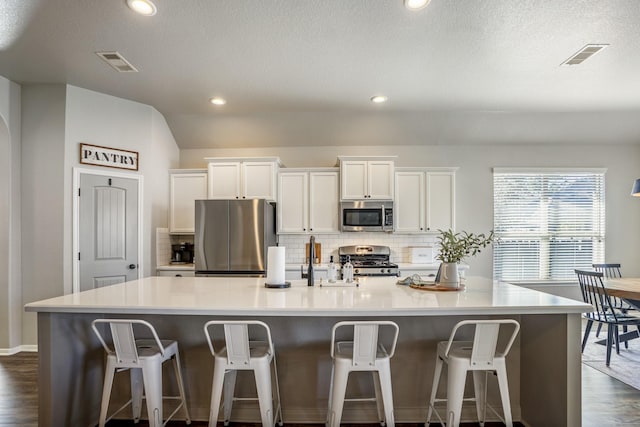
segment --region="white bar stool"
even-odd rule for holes
[[[394,355],[399,329],[397,324],[391,321],[345,321],[336,323],[332,329],[331,348],[330,353],[333,360],[327,419],[327,427],[339,427],[345,401],[376,401],[378,414],[381,425],[386,423],[386,427],[394,427],[394,415],[390,365],[390,360]],[[371,371],[374,383],[375,398],[346,399],[345,396],[349,373],[353,371]],[[388,351],[379,341],[379,331],[384,328],[393,330],[393,337]],[[352,327],[354,338],[350,341],[336,341],[336,331],[344,327]]]
[[[135,423],[140,420],[142,405],[142,398],[146,399],[149,422],[150,427],[159,427],[164,425],[162,421],[163,411],[163,399],[181,400],[179,404],[165,422],[172,418],[180,409],[184,408],[186,425],[191,423],[186,402],[177,342],[170,340],[160,340],[155,330],[151,324],[142,320],[118,319],[97,319],[92,322],[92,328],[107,353],[107,357],[99,423],[99,427],[104,427],[105,423],[131,403]],[[114,374],[130,369],[131,399],[106,419]],[[172,359],[179,391],[179,396],[162,396],[162,363]],[[140,325],[152,333],[153,339],[135,339],[133,325]],[[108,345],[104,328],[99,329],[99,324],[109,324],[113,349]]]
[[[436,416],[442,425],[449,427],[459,427],[463,401],[475,401],[479,424],[484,427],[487,406],[509,427],[513,427],[510,403],[505,360],[519,331],[520,326],[517,321],[510,319],[501,320],[472,320],[462,321],[456,324],[448,341],[439,342],[437,346],[437,357],[434,378],[425,427],[429,425],[432,413],[435,412]],[[504,419],[491,407],[487,405],[486,396],[487,374],[494,371],[497,376],[503,408]],[[496,351],[500,327],[505,324],[513,325],[514,329],[502,353]],[[439,381],[442,372],[443,362],[448,364],[447,399],[436,398]],[[457,332],[462,326],[475,326],[473,341],[454,341]],[[475,398],[464,399],[464,393],[467,371],[473,371],[473,375]],[[447,420],[446,425],[435,408],[435,402],[447,401],[446,416]]]
[[[275,352],[269,328],[264,322],[251,320],[241,321],[224,320],[226,321],[209,321],[204,326],[204,330],[210,350],[214,358],[214,368],[209,423],[209,427],[215,427],[218,419],[221,398],[224,393],[223,412],[225,426],[229,424],[233,402],[239,400],[258,400],[259,404],[262,424],[265,427],[273,427],[276,421],[281,427],[283,423],[282,417]],[[237,370],[250,370],[254,373],[258,398],[238,398],[234,397]],[[224,330],[224,347],[216,349],[213,342],[213,334],[218,325]],[[251,329],[261,330],[267,340],[249,340],[249,326],[255,326]],[[275,382],[275,398],[272,393],[271,362],[273,363]],[[277,399],[275,415],[273,409],[273,399]]]

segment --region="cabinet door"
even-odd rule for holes
[[[367,198],[374,200],[393,200],[394,192],[394,161],[368,161],[367,178],[368,187]]]
[[[425,228],[425,173],[417,171],[415,172],[397,172],[395,175],[395,191],[394,216],[394,228],[395,232],[422,232]]]
[[[292,172],[279,174],[277,213],[278,233],[306,233],[308,226],[307,222],[308,214],[308,190],[308,176],[306,172]]]
[[[276,201],[276,175],[277,171],[275,162],[244,162],[242,174],[242,194],[243,198],[263,198],[272,201]]]
[[[241,162],[217,162],[208,164],[208,199],[236,199],[240,197],[240,188],[241,166]]]
[[[170,175],[170,195],[169,218],[169,233],[194,233],[195,207],[195,200],[207,198],[207,173],[204,172],[200,173],[179,173]]]
[[[445,230],[450,228],[455,230],[455,177],[454,173],[448,172],[427,172],[427,201],[426,205],[427,213],[427,231],[436,231],[439,229]]]
[[[338,185],[339,177],[337,172],[309,172],[309,232],[315,232],[330,233],[339,231],[339,183]]]
[[[362,161],[350,160],[348,161],[342,161],[340,166],[341,194],[341,200],[360,200],[368,196],[367,187],[367,161]]]

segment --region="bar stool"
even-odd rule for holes
[[[459,427],[463,401],[475,401],[479,424],[484,425],[487,407],[509,427],[513,427],[510,403],[505,360],[519,331],[520,326],[517,321],[510,319],[502,320],[472,320],[462,321],[456,324],[448,341],[439,342],[437,346],[437,357],[433,383],[426,424],[427,427],[434,411],[441,425],[445,424],[435,408],[435,402],[447,401],[446,416],[447,420],[446,427]],[[488,372],[495,372],[497,376],[503,408],[504,419],[491,407],[487,405],[486,396],[487,376]],[[513,324],[513,331],[503,351],[497,352],[497,342],[501,325]],[[442,371],[443,363],[447,363],[448,367],[447,399],[440,399],[436,397],[439,381]],[[473,341],[453,341],[459,329],[466,326],[475,326]],[[473,371],[473,377],[475,398],[464,399],[464,391],[467,371]]]
[[[142,320],[120,319],[97,319],[92,322],[92,328],[106,352],[107,357],[99,423],[99,427],[104,427],[105,423],[131,403],[135,423],[140,420],[143,397],[146,399],[149,422],[150,427],[162,427],[163,405],[163,399],[181,400],[179,404],[167,419],[171,419],[180,409],[184,408],[186,425],[191,423],[186,402],[177,342],[170,340],[160,340],[155,330],[151,324]],[[131,399],[106,419],[114,374],[130,369]],[[162,363],[172,359],[179,391],[179,396],[162,397]],[[154,339],[135,339],[134,330],[134,325],[140,325],[149,331]],[[113,349],[108,344],[104,337],[108,336],[97,327],[101,324],[109,324]],[[143,388],[146,395],[143,396]]]
[[[391,321],[343,321],[335,324],[332,329],[331,346],[330,354],[333,360],[327,419],[327,427],[339,427],[345,401],[376,401],[379,420],[383,426],[386,421],[386,427],[394,427],[394,416],[390,366],[390,360],[394,355],[399,329],[397,324]],[[345,396],[349,373],[353,371],[371,371],[374,383],[375,398],[346,399]],[[379,333],[383,329],[389,329],[393,331],[393,337],[388,351],[379,341]],[[353,338],[349,341],[336,341],[336,331],[342,328],[351,328],[353,332]]]
[[[226,321],[209,321],[204,326],[204,331],[211,352],[214,357],[214,368],[209,423],[209,427],[215,427],[218,419],[221,398],[224,393],[223,409],[224,425],[228,425],[230,418],[233,402],[239,400],[258,400],[263,427],[273,427],[276,420],[281,427],[283,423],[281,408],[275,353],[269,327],[261,321],[248,320],[238,321],[224,320]],[[234,394],[237,370],[250,370],[254,373],[258,398],[236,398]],[[224,346],[216,350],[213,341],[213,335],[217,326],[224,330]],[[266,340],[249,340],[249,327],[265,335]],[[272,393],[271,362],[273,363],[275,382],[275,397]],[[277,399],[275,415],[273,409],[273,399]]]

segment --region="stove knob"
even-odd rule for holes
[[[355,269],[354,272],[355,274],[359,274],[359,269]]]
[[[384,274],[385,270],[383,269],[385,268],[381,269],[381,273]]]

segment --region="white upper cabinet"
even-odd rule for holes
[[[280,163],[278,158],[205,158],[208,162],[208,199],[239,199],[262,198],[272,201],[276,201],[276,181],[277,173]]]
[[[203,199],[207,198],[207,170],[169,170],[170,184],[169,225],[169,232],[176,234],[189,234],[194,233],[195,209],[195,200]]]
[[[338,205],[339,201],[338,188],[339,177],[337,169],[288,169],[281,170],[278,176],[277,232],[281,234],[289,233],[296,234],[321,233],[334,233],[339,231]]]
[[[341,200],[361,200],[365,199],[376,200],[393,200],[394,196],[394,157],[366,158],[343,156],[339,156],[340,164]]]
[[[395,232],[417,232],[424,231],[426,227],[425,212],[425,173],[421,171],[408,171],[406,172],[396,172],[395,177],[394,229]]]
[[[405,232],[409,233],[422,232],[435,232],[439,229],[445,230],[450,228],[455,230],[455,168],[424,169],[403,168],[397,170],[395,176],[394,228],[396,232]]]
[[[317,233],[333,233],[339,231],[339,176],[338,171],[317,171],[309,173],[309,231]]]

